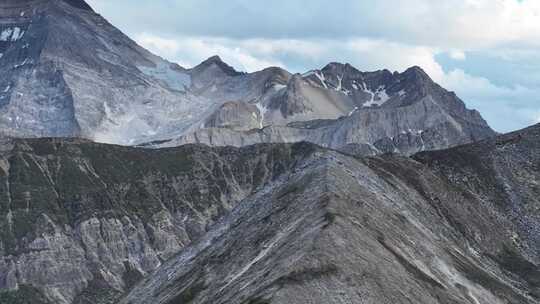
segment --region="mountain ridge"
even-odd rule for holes
[[[328,151],[314,155],[297,165],[304,169],[295,171],[274,188],[252,197],[240,205],[222,220],[206,238],[184,250],[144,280],[121,300],[120,304],[157,303],[170,304],[188,301],[192,303],[304,303],[311,301],[330,303],[370,301],[376,303],[538,303],[540,299],[540,283],[536,278],[540,273],[539,236],[540,221],[537,180],[540,172],[534,164],[538,162],[540,124],[520,131],[442,151],[423,152],[410,158],[389,155],[365,158],[345,157],[342,153]],[[520,213],[507,216],[510,209]]]
[[[423,146],[431,149],[444,148],[477,140],[495,135],[477,111],[467,109],[461,100],[453,93],[445,90],[430,80],[426,85],[422,81],[418,84],[407,82],[413,88],[407,88],[411,96],[399,84],[402,80],[418,74],[421,79],[430,79],[419,67],[409,69],[403,73],[393,73],[381,71],[373,72],[361,72],[349,65],[338,64],[334,63],[329,66],[349,67],[357,77],[368,77],[367,81],[374,81],[368,79],[391,78],[390,83],[395,82],[397,87],[390,86],[391,94],[395,97],[389,98],[380,106],[362,106],[368,95],[373,102],[383,99],[377,95],[386,95],[386,91],[375,94],[370,91],[371,96],[364,91],[357,92],[361,87],[367,90],[368,85],[346,77],[340,80],[339,74],[326,72],[313,71],[302,76],[293,75],[288,82],[286,92],[266,102],[261,118],[261,104],[258,111],[252,110],[252,116],[261,120],[258,128],[255,120],[244,125],[251,125],[253,130],[237,130],[214,125],[208,130],[196,130],[169,143],[165,140],[158,147],[178,145],[184,143],[194,142],[212,145],[230,145],[237,146],[265,142],[290,142],[306,140],[327,147],[339,149],[351,144],[367,147],[368,154],[399,151],[406,154],[410,154],[420,151]],[[342,101],[334,106],[334,111],[341,107],[340,114],[324,118],[292,119],[269,125],[263,120],[272,111],[280,113],[284,116],[293,116],[306,110],[313,111],[312,101],[296,93],[306,89],[319,91],[325,86],[335,92],[338,87],[351,95],[356,94],[353,100]],[[429,143],[431,136],[439,136],[449,142]],[[447,131],[456,129],[448,134],[440,134],[438,130],[428,130],[431,128],[440,128]],[[452,133],[458,134],[465,131],[471,133],[459,135],[462,139],[457,139]],[[384,115],[393,117],[385,122],[379,118]],[[405,121],[400,127],[398,118],[400,114]],[[424,113],[423,116],[412,117],[410,113]],[[341,97],[349,97],[341,92],[334,93]],[[357,105],[353,109],[354,101]]]
[[[185,300],[191,289],[194,303],[244,302],[237,297],[244,295],[275,303],[317,295],[317,299],[340,299],[344,294],[335,294],[329,290],[343,290],[354,299],[350,288],[339,285],[335,276],[355,267],[329,257],[344,258],[345,248],[334,253],[331,248],[341,248],[334,238],[349,234],[362,239],[374,250],[394,262],[387,264],[389,276],[375,270],[366,279],[354,278],[356,283],[376,284],[368,278],[378,278],[390,285],[384,288],[372,284],[365,297],[401,304],[398,294],[383,296],[406,288],[398,282],[413,282],[417,303],[465,303],[469,293],[482,304],[499,303],[497,299],[506,299],[513,303],[538,303],[540,287],[534,276],[540,272],[540,221],[537,180],[540,124],[517,132],[442,151],[423,152],[410,158],[397,155],[387,155],[367,158],[353,152],[346,154],[307,143],[283,144],[262,144],[240,148],[193,145],[154,150],[101,144],[82,139],[11,139],[0,143],[0,288],[10,292],[0,292],[0,297],[40,297],[46,303],[115,303],[126,291],[124,303],[168,303],[173,298]],[[169,282],[176,272],[206,265],[205,259],[212,257],[216,248],[220,248],[219,260],[228,271],[223,272],[212,262],[210,270],[226,281],[201,280],[204,272],[197,271],[191,279],[177,280],[166,288],[168,294],[148,293],[149,282]],[[418,238],[416,244],[430,244],[439,249],[430,252],[452,269],[441,268],[422,254],[422,248],[406,243],[407,235],[397,236],[392,224]],[[338,284],[319,293],[304,285],[310,291],[294,289],[312,280],[323,280],[318,284]],[[343,222],[347,214],[357,214],[359,223],[372,223],[359,230]],[[297,263],[286,268],[275,251],[282,247]],[[275,272],[259,280],[245,279],[265,274],[268,265],[274,265]],[[201,262],[178,262],[175,257],[187,256]],[[236,287],[254,281],[264,285],[241,289]],[[458,285],[452,286],[450,277],[461,277]],[[151,294],[163,296],[166,301],[147,298]],[[377,218],[375,210],[385,219],[374,222],[368,218]],[[226,278],[235,268],[238,273],[234,277]],[[317,259],[297,259],[306,254]],[[220,284],[233,280],[226,289]],[[425,243],[425,232],[433,236]],[[448,251],[450,244],[461,249]],[[425,224],[419,231],[417,220]],[[382,263],[371,255],[372,263]],[[280,295],[283,288],[292,290]],[[137,282],[145,286],[132,288]],[[397,212],[408,218],[392,215]],[[176,265],[171,275],[170,265]],[[361,247],[358,254],[366,254]]]

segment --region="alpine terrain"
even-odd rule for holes
[[[322,69],[294,75],[280,68],[271,68],[250,74],[238,72],[215,56],[191,69],[186,69],[149,53],[111,25],[81,0],[3,0],[0,4],[0,127],[6,137],[80,137],[100,142],[127,145],[143,145],[149,147],[169,147],[189,143],[200,143],[216,146],[242,146],[258,143],[286,143],[306,141],[330,148],[361,151],[365,154],[396,152],[411,154],[419,151],[445,148],[493,136],[493,132],[477,111],[467,109],[459,97],[437,85],[418,66],[401,73],[385,71],[361,72],[347,64],[331,63]]]
[[[467,109],[463,101],[434,82],[420,67],[412,67],[401,73],[388,71],[362,72],[349,64],[331,63],[323,68],[296,75],[276,66],[252,73],[239,72],[215,56],[192,68],[184,68],[148,52],[114,27],[82,0],[0,0],[0,304],[307,304],[315,303],[540,304],[540,124],[504,136],[494,132],[477,111]]]

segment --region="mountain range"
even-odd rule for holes
[[[105,143],[154,147],[169,147],[189,143],[200,143],[216,146],[243,146],[258,143],[287,143],[307,141],[329,148],[362,151],[366,154],[393,152],[408,154],[420,151],[445,148],[494,136],[494,132],[476,111],[467,109],[459,98],[438,85],[419,67],[413,67],[402,73],[388,71],[362,72],[347,64],[332,63],[323,68],[300,75],[275,67],[252,73],[240,73],[216,56],[189,70],[152,54],[141,47],[110,24],[82,1],[40,0],[5,1],[0,4],[1,32],[0,57],[0,125],[5,137],[79,137]]]
[[[477,111],[468,109],[460,98],[435,83],[420,67],[412,67],[401,73],[388,71],[362,72],[349,64],[335,63],[298,75],[276,66],[252,73],[239,72],[215,55],[193,68],[185,68],[150,53],[113,26],[82,0],[1,0],[0,5],[0,304],[182,304],[186,303],[291,304],[323,303],[540,304],[540,124],[504,136],[493,131]]]

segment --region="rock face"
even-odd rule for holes
[[[171,150],[146,150],[102,145],[81,141],[36,139],[3,143],[0,161],[0,290],[15,290],[29,286],[37,288],[53,303],[107,303],[132,286],[137,280],[151,272],[185,246],[206,233],[211,224],[227,213],[240,201],[291,168],[306,153],[290,146],[259,146],[240,150],[231,148],[213,149],[201,146],[187,146]]]
[[[170,260],[131,290],[119,303],[125,304],[152,303],[459,303],[540,303],[540,186],[540,124],[526,130],[475,144],[444,151],[418,154],[413,159],[394,156],[361,159],[318,148],[311,148],[313,152],[299,161],[296,166],[253,195],[245,198],[232,212],[213,227],[205,237]]]
[[[212,57],[192,69],[186,69],[155,56],[139,46],[95,12],[82,0],[12,0],[0,2],[0,125],[3,135],[14,137],[59,137],[74,136],[112,144],[167,147],[190,143],[201,143],[217,146],[238,146],[269,142],[282,143],[308,141],[327,147],[343,149],[351,145],[358,146],[369,154],[396,152],[411,154],[418,151],[445,148],[496,135],[478,113],[467,109],[459,98],[435,84],[420,68],[414,67],[402,73],[383,71],[363,73],[348,65],[333,63],[323,69],[294,75],[280,68],[270,68],[254,73],[240,73],[217,57]]]

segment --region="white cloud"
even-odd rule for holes
[[[455,69],[444,75],[446,76],[441,80],[442,84],[450,89],[457,89],[471,97],[496,98],[506,98],[511,96],[518,97],[527,97],[534,93],[534,91],[523,87],[507,88],[495,86],[487,78],[481,77],[474,77],[468,74],[464,71],[460,69]]]
[[[534,0],[517,1],[513,0],[453,0],[449,1],[436,1],[432,8],[434,13],[432,17],[441,20],[440,31],[432,34],[439,36],[448,42],[444,42],[439,39],[432,39],[442,46],[456,45],[475,49],[493,47],[510,44],[520,45],[524,47],[536,47],[540,45],[540,22],[538,22],[540,14],[540,1]]]
[[[466,56],[465,52],[464,52],[460,50],[454,50],[450,51],[449,55],[452,59],[460,61],[466,60]]]
[[[441,85],[450,90],[454,90],[462,99],[466,101],[469,107],[479,110],[492,126],[501,132],[505,132],[522,128],[528,125],[538,122],[538,116],[540,112],[540,90],[531,89],[522,86],[506,87],[496,86],[486,78],[471,76],[461,69],[456,69],[446,73],[441,81]]]
[[[446,49],[473,49],[490,48],[512,45],[519,48],[537,48],[540,44],[540,0],[447,0],[443,1],[423,0],[369,0],[365,1],[349,0],[340,1],[338,5],[329,6],[326,0],[297,1],[277,0],[271,2],[260,0],[237,0],[225,1],[197,0],[139,0],[135,6],[130,0],[105,1],[101,0],[89,0],[97,9],[123,28],[135,32],[141,32],[150,28],[162,33],[189,36],[216,36],[247,39],[281,39],[285,38],[340,39],[355,37],[377,37],[402,43],[424,45]]]

